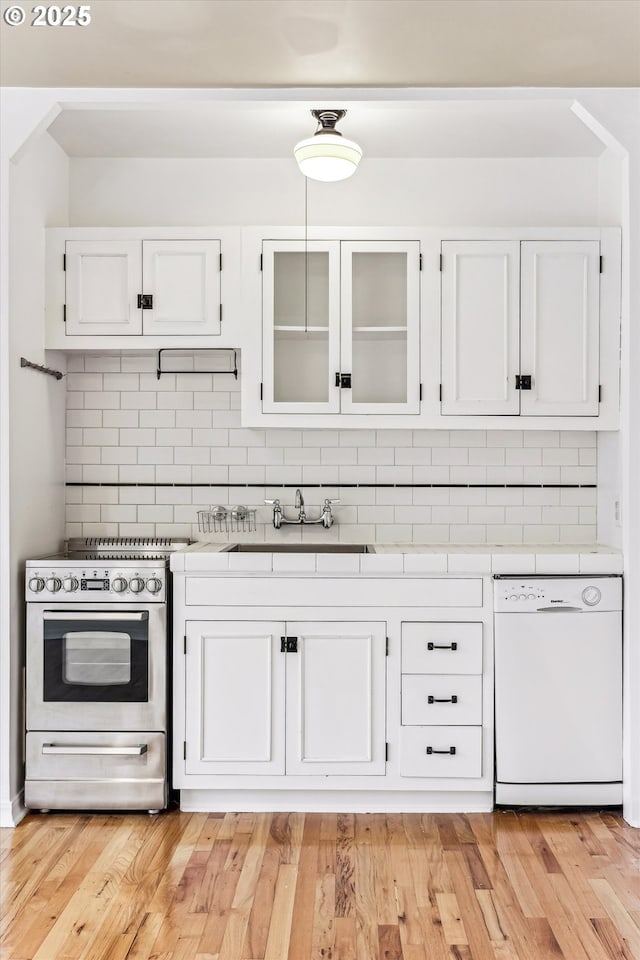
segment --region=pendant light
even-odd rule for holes
[[[358,144],[345,138],[335,129],[336,123],[346,115],[346,110],[323,109],[310,111],[312,115],[317,121],[319,126],[314,135],[299,142],[294,149],[294,156],[304,177],[322,181],[338,181],[350,177],[354,172],[362,156],[362,151]]]

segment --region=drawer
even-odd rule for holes
[[[28,732],[26,739],[26,775],[28,779],[60,781],[73,780],[87,781],[114,780],[141,781],[159,779],[164,781],[166,768],[166,745],[164,733],[48,732]]]
[[[482,623],[448,622],[404,622],[402,626],[402,674],[420,673],[427,674],[482,674]]]
[[[421,727],[402,727],[400,735],[400,775],[410,777],[459,778],[478,778],[482,776],[482,727],[435,726]]]
[[[422,675],[415,674],[402,676],[402,725],[473,725],[482,723],[482,677],[471,675]]]

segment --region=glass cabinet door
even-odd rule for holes
[[[419,412],[419,242],[375,242],[363,241],[341,243],[341,290],[341,412],[346,413],[392,413],[403,414]]]
[[[263,412],[334,413],[339,411],[340,390],[335,381],[339,370],[340,275],[339,242],[332,241],[263,241]]]

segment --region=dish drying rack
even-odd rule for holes
[[[252,532],[256,530],[256,509],[239,506],[229,509],[223,506],[216,506],[198,511],[198,528],[200,533],[213,533],[220,534]]]

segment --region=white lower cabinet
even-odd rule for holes
[[[402,624],[402,721],[400,739],[400,774],[407,777],[478,778],[482,776],[483,705],[482,701],[483,663],[482,623],[415,622]]]
[[[339,775],[385,775],[386,628],[384,623],[354,622],[191,621],[186,623],[185,722],[184,768],[186,775],[222,774],[334,776]]]

